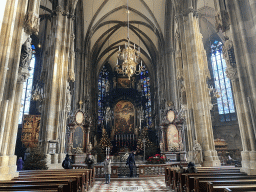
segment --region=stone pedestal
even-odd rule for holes
[[[10,180],[14,177],[18,177],[19,175],[18,171],[17,173],[17,168],[16,164],[17,156],[13,155],[14,156],[0,156],[0,180]]]
[[[254,151],[243,151],[241,152],[242,162],[241,161],[242,165],[241,171],[247,173],[249,175],[256,175],[256,152]]]
[[[178,161],[185,162],[186,160],[186,152],[184,151],[180,151],[182,152],[166,152],[164,153],[166,157],[167,161]]]
[[[87,154],[73,154],[75,155],[70,155],[72,156],[72,160],[74,164],[84,164],[85,163],[86,155]]]

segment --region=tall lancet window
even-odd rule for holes
[[[99,75],[98,82],[98,125],[103,124],[105,111],[106,104],[106,100],[107,92],[108,92],[110,87],[109,74],[110,74],[109,71],[105,65],[104,65]]]
[[[32,89],[34,74],[34,69],[36,61],[35,56],[35,47],[36,46],[32,45],[32,50],[33,50],[32,54],[32,58],[30,64],[30,75],[26,81],[24,82],[23,86],[23,90],[21,102],[21,105],[19,117],[19,124],[22,124],[23,119],[23,115],[25,114],[29,114],[30,104],[32,93]]]
[[[223,59],[223,55],[222,50],[223,44],[219,41],[215,41],[211,46],[211,57],[212,65],[214,80],[215,89],[219,92],[220,97],[218,98],[217,99],[218,111],[220,115],[220,121],[222,122],[227,121],[231,121],[236,120],[235,110],[232,92],[231,83],[229,79],[227,77],[225,71],[227,67],[226,64],[225,60]]]
[[[149,127],[152,125],[152,117],[151,115],[152,111],[151,104],[151,96],[150,83],[150,79],[149,74],[147,69],[146,68],[145,72],[141,72],[140,75],[140,82],[142,86],[142,97],[146,99],[145,102],[145,110],[144,112],[146,123]]]

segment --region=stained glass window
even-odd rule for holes
[[[145,109],[144,113],[146,122],[148,126],[151,126],[152,124],[152,118],[151,113],[152,115],[151,102],[151,98],[150,83],[150,79],[149,74],[147,68],[145,71],[140,73],[140,82],[142,86],[142,95],[145,99],[146,97]]]
[[[25,114],[29,114],[30,104],[32,92],[33,79],[34,75],[34,69],[36,60],[35,57],[35,47],[36,46],[32,45],[33,55],[32,53],[32,58],[30,64],[30,68],[31,70],[29,71],[30,75],[27,80],[23,83],[23,90],[21,102],[21,105],[19,117],[19,124],[22,124],[23,119],[23,115]]]
[[[222,50],[223,44],[219,41],[215,41],[211,46],[211,60],[214,79],[215,90],[216,89],[220,95],[219,99],[218,97],[217,99],[218,111],[220,115],[220,121],[224,122],[225,121],[229,121],[236,120],[235,110],[232,92],[231,83],[229,79],[227,77],[225,71],[227,67],[224,58],[223,60],[223,55]]]
[[[105,103],[104,103],[106,95],[106,86],[108,86],[110,85],[109,78],[109,72],[106,67],[105,65],[104,65],[99,75],[98,82],[98,123],[99,125],[103,123],[104,117],[104,108]]]

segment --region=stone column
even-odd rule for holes
[[[242,2],[235,0],[233,1],[228,1],[227,5],[227,9],[230,16],[231,25],[230,29],[227,33],[230,37],[231,40],[226,40],[223,51],[225,59],[227,63],[227,68],[226,72],[232,83],[233,91],[237,114],[243,149],[241,153],[242,159],[242,171],[251,174],[256,174],[256,166],[255,137],[253,127],[255,117],[255,113],[249,109],[255,109],[256,105],[255,97],[256,93],[255,78],[255,69],[254,65],[252,61],[255,56],[254,51],[255,46],[254,43],[255,35],[252,37],[250,33],[255,27],[255,23],[253,27],[249,28],[248,24],[253,24],[253,18],[248,14],[244,12],[250,9],[247,3],[247,8],[241,8],[239,4]],[[247,25],[248,29],[244,26]]]
[[[68,12],[70,8],[63,9],[60,5],[56,7],[56,15],[53,16],[51,32],[49,38],[49,43],[48,47],[49,59],[44,65],[46,65],[47,76],[45,76],[45,87],[46,97],[43,103],[42,124],[41,123],[42,135],[39,137],[42,139],[42,143],[44,147],[44,151],[46,155],[47,164],[50,169],[61,168],[61,164],[65,156],[65,142],[66,128],[67,114],[71,108],[71,97],[69,81],[74,81],[75,76],[74,73],[74,46],[73,23],[74,15]],[[59,149],[56,154],[48,154],[48,146],[50,139],[58,142]]]
[[[21,103],[20,105],[20,103],[23,91],[23,85],[26,81],[30,74],[29,73],[28,67],[24,67],[26,68],[20,68],[19,71],[17,84],[16,89],[16,93],[14,101],[13,109],[13,113],[12,118],[13,116],[13,120],[11,123],[10,129],[8,135],[5,136],[9,137],[9,141],[7,146],[5,146],[6,152],[6,156],[0,158],[7,159],[9,160],[8,165],[6,165],[6,169],[8,166],[8,174],[4,173],[1,173],[1,176],[5,177],[2,179],[0,176],[0,180],[8,179],[18,176],[17,167],[16,168],[17,157],[18,156],[14,155],[15,151],[16,143],[18,128],[18,121],[20,110]]]
[[[21,46],[23,41],[28,35],[23,33],[24,22],[24,18],[27,8],[27,0],[11,0],[7,2],[5,12],[5,18],[3,21],[1,36],[6,37],[1,41],[0,52],[0,98],[0,167],[0,180],[8,180],[19,175],[16,171],[16,157],[14,154],[17,133],[18,117],[20,103],[17,104],[21,99],[20,87],[19,82],[19,75],[27,76],[18,68],[27,68],[29,64],[25,62],[20,63]],[[30,46],[31,49],[31,43]]]
[[[184,28],[181,30],[184,30],[182,38],[182,46],[181,50],[185,58],[185,62],[183,62],[183,73],[185,84],[187,104],[187,111],[193,110],[193,116],[191,117],[189,122],[187,122],[188,128],[190,127],[195,129],[195,139],[199,142],[203,149],[204,159],[203,166],[220,166],[220,162],[218,158],[216,150],[215,150],[213,134],[211,117],[210,113],[211,107],[211,102],[209,94],[208,86],[206,80],[210,76],[206,57],[206,53],[203,45],[202,36],[199,29],[198,19],[194,12],[193,8],[189,8],[187,15],[183,15],[183,20],[182,20]],[[190,125],[194,120],[194,127]]]
[[[24,9],[26,5],[26,3],[17,1],[18,0],[9,0],[6,4],[4,17],[2,23],[0,34],[1,37],[5,37],[1,40],[0,49],[0,100],[0,104],[2,103],[3,97],[5,90],[5,85],[7,73],[9,69],[9,65],[8,67],[9,62],[8,60],[12,51],[12,43],[14,38],[13,37],[14,33],[17,29],[17,25],[14,25],[15,19],[16,21],[17,15],[24,18],[24,15],[17,14],[21,11],[24,11],[23,14],[26,14]],[[1,106],[1,109],[6,109]],[[20,10],[18,6],[22,6],[20,8]],[[1,111],[0,114],[4,114]],[[19,32],[21,33],[21,29]],[[0,138],[0,142],[1,144],[1,140]],[[23,3],[22,5],[20,4]],[[1,119],[0,122],[1,124]]]

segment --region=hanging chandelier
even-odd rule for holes
[[[139,74],[142,70],[143,72],[145,68],[146,67],[142,66],[142,61],[140,57],[140,48],[138,45],[138,50],[136,50],[136,45],[131,46],[130,42],[129,33],[129,17],[128,0],[127,1],[127,41],[129,42],[125,43],[124,49],[121,50],[119,45],[118,56],[117,55],[116,71],[120,74],[127,75],[129,79],[134,74]],[[137,71],[137,66],[139,62],[139,59],[141,62],[139,66]],[[123,61],[122,62],[119,66],[119,60]]]

